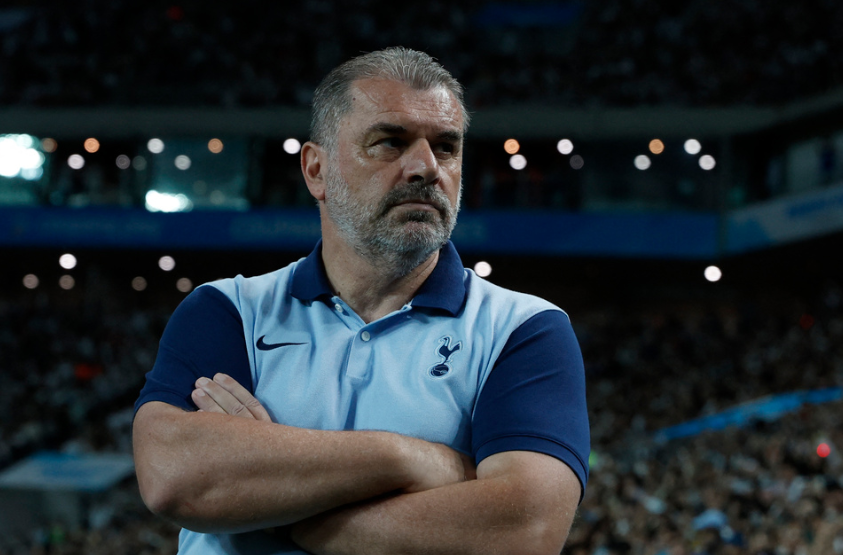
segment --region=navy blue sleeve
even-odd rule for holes
[[[533,316],[512,333],[480,393],[475,409],[472,426],[472,451],[477,463],[495,453],[517,450],[540,452],[555,457],[569,466],[581,482],[583,495],[588,476],[588,459],[590,451],[590,436],[586,404],[584,368],[580,349],[567,315],[561,311],[549,310]]]
[[[196,289],[181,302],[169,320],[159,344],[159,349],[153,368],[146,376],[146,382],[135,404],[135,413],[144,402],[161,401],[188,410],[197,410],[191,398],[195,381],[202,376],[211,378],[218,372],[226,373],[253,393],[252,380],[241,316],[231,300],[215,287],[203,286]]]

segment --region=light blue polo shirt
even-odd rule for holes
[[[516,450],[536,451],[553,456],[570,466],[585,489],[590,446],[581,353],[566,313],[545,300],[497,287],[465,268],[450,241],[440,252],[438,265],[409,304],[368,325],[330,288],[321,257],[321,242],[309,256],[277,271],[257,277],[225,279],[200,286],[179,305],[165,329],[154,366],[134,408],[155,400],[196,411],[190,397],[195,379],[222,371],[234,377],[255,395],[276,423],[312,429],[389,431],[444,444],[474,457],[477,463],[493,453]],[[204,534],[181,530],[179,554],[305,554],[279,530],[272,534],[262,531],[240,534]]]

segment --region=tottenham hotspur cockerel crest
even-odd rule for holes
[[[439,345],[436,350],[436,352],[442,359],[440,362],[429,369],[430,376],[441,377],[447,375],[451,369],[450,363],[454,354],[462,348],[462,343],[461,341],[452,346],[450,336],[444,336],[439,341]]]

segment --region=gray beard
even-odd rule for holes
[[[348,185],[336,171],[327,171],[325,205],[328,215],[345,241],[361,256],[386,273],[403,276],[411,272],[447,242],[455,225],[460,204],[460,197],[454,207],[445,194],[431,185],[420,183],[410,183],[392,190],[380,200],[377,206],[368,205],[351,196]],[[391,212],[393,207],[408,199],[419,199],[430,202],[438,208],[438,213],[427,211],[410,211],[398,215]]]

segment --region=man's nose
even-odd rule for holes
[[[405,152],[403,157],[404,161],[403,166],[404,176],[406,183],[421,181],[426,184],[437,184],[440,178],[440,170],[437,158],[433,152],[430,143],[426,140],[422,139],[414,142]]]

